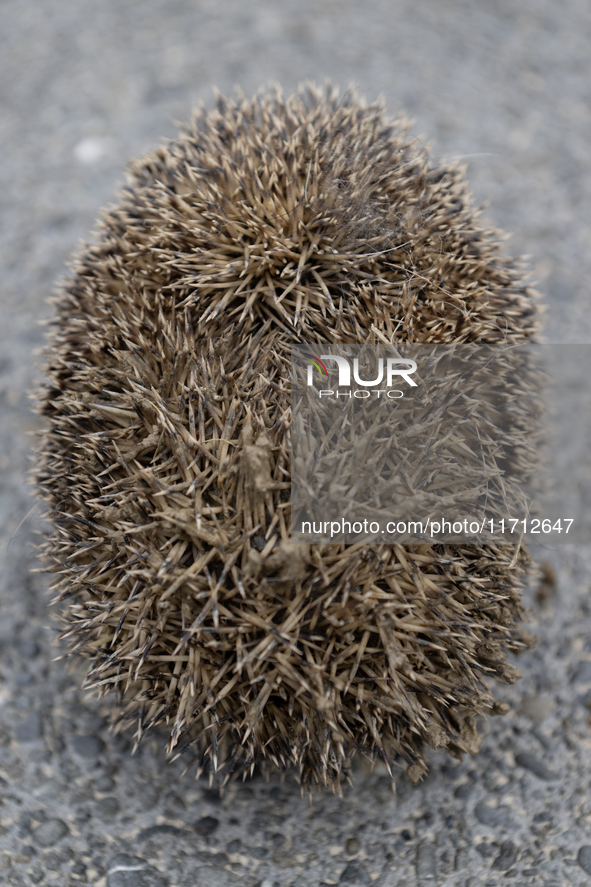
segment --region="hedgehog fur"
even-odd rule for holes
[[[520,597],[527,552],[512,544],[297,545],[290,543],[290,418],[289,345],[296,343],[525,343],[536,333],[539,312],[520,263],[503,256],[499,234],[482,226],[469,199],[461,166],[434,163],[426,149],[409,137],[406,121],[385,122],[382,106],[307,85],[284,101],[279,89],[233,100],[218,96],[214,111],[199,110],[179,137],[132,163],[117,204],[103,212],[95,242],[80,249],[57,296],[41,410],[47,420],[35,476],[53,524],[45,542],[70,651],[88,658],[87,686],[113,695],[115,725],[134,724],[137,740],[155,724],[169,725],[168,751],[193,748],[198,771],[246,772],[260,761],[281,767],[297,764],[302,783],[338,787],[356,753],[405,770],[414,781],[426,771],[426,749],[445,746],[454,757],[479,748],[476,715],[508,711],[488,689],[487,678],[513,683],[518,673],[505,656],[528,645]]]

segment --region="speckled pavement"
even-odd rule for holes
[[[5,0],[0,9],[1,179],[0,292],[0,884],[93,885],[97,887],[263,887],[340,884],[384,887],[591,884],[591,549],[533,552],[537,561],[554,565],[556,580],[526,591],[539,646],[517,661],[524,678],[513,687],[500,686],[496,694],[513,706],[509,716],[489,720],[481,753],[460,763],[436,753],[428,779],[415,788],[402,776],[395,797],[385,772],[358,770],[354,784],[339,797],[301,798],[294,778],[254,779],[228,787],[223,797],[183,772],[183,761],[166,765],[158,732],[131,757],[129,740],[108,733],[105,708],[79,692],[80,675],[57,661],[43,575],[31,573],[42,516],[24,480],[30,462],[31,432],[38,426],[27,396],[37,375],[35,351],[43,341],[40,323],[51,312],[45,301],[78,239],[87,235],[99,207],[112,198],[125,161],[175,133],[174,121],[185,119],[196,101],[212,102],[212,84],[227,92],[238,83],[247,93],[275,79],[291,90],[304,77],[356,87],[371,100],[383,93],[392,115],[405,108],[436,157],[465,157],[476,201],[490,200],[486,217],[514,234],[508,249],[531,255],[531,268],[548,306],[548,340],[591,343],[591,314],[588,291],[591,267],[591,6],[583,0],[486,0],[365,0],[287,0],[281,1],[147,0],[143,3]]]

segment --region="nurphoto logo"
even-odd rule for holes
[[[349,359],[343,356],[330,354],[323,354],[319,356],[306,352],[303,356],[308,363],[307,378],[307,386],[314,387],[314,368],[318,371],[322,382],[327,381],[330,374],[324,361],[333,361],[337,368],[331,366],[331,371],[338,370],[337,388],[351,389],[351,362],[353,369],[353,379],[356,384],[363,387],[354,390],[336,391],[332,389],[318,389],[318,397],[344,397],[369,398],[373,394],[379,398],[384,393],[388,399],[398,399],[404,396],[403,390],[393,388],[394,380],[402,380],[412,387],[417,387],[417,382],[410,377],[417,371],[417,363],[409,358],[390,357],[386,358],[384,369],[384,358],[378,358],[375,379],[362,379],[359,364],[359,358]],[[384,384],[384,376],[386,388],[375,387]]]

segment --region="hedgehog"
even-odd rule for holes
[[[429,749],[445,748],[455,757],[479,751],[478,716],[508,712],[489,687],[490,680],[511,683],[520,675],[506,657],[531,645],[520,595],[530,558],[523,546],[501,542],[462,544],[294,543],[290,536],[290,347],[295,344],[525,344],[537,335],[540,311],[522,263],[503,254],[501,233],[481,225],[460,163],[435,162],[402,116],[388,120],[382,102],[368,104],[352,92],[305,84],[285,99],[279,87],[230,99],[217,93],[214,109],[199,108],[177,137],[130,164],[117,203],[102,211],[95,239],[78,250],[58,291],[47,350],[46,380],[38,398],[45,424],[34,474],[50,520],[42,551],[54,586],[67,655],[86,659],[85,687],[112,700],[112,727],[134,729],[136,744],[150,728],[164,729],[169,757],[185,752],[197,773],[247,774],[257,767],[294,768],[302,785],[338,790],[359,756],[419,781],[427,770]]]

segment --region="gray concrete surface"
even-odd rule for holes
[[[481,754],[456,765],[437,753],[428,780],[414,789],[402,778],[396,799],[383,772],[360,773],[341,798],[325,795],[309,805],[292,782],[254,780],[232,788],[220,799],[164,760],[158,735],[131,758],[126,740],[108,734],[103,708],[77,690],[79,676],[55,661],[44,576],[31,574],[39,513],[25,483],[31,432],[37,425],[26,398],[36,374],[34,351],[43,338],[39,322],[50,313],[45,301],[77,240],[89,231],[98,208],[112,197],[125,161],[175,133],[174,120],[186,118],[195,100],[210,102],[212,84],[227,92],[236,82],[247,92],[276,79],[288,89],[305,77],[357,86],[369,99],[383,93],[393,114],[404,107],[437,156],[465,156],[477,201],[490,200],[488,219],[514,233],[510,250],[528,254],[549,306],[549,337],[552,341],[591,342],[591,315],[588,292],[591,267],[591,8],[585,0],[486,0],[300,0],[240,2],[236,0],[147,0],[143,4],[106,0],[5,0],[0,7],[1,162],[0,311],[0,882],[8,885],[92,883],[96,887],[201,887],[344,884],[408,885],[591,884],[591,553],[584,548],[536,552],[537,559],[555,562],[559,582],[543,605],[528,591],[540,645],[520,662],[524,680],[498,694],[514,706],[510,715],[490,722]]]

